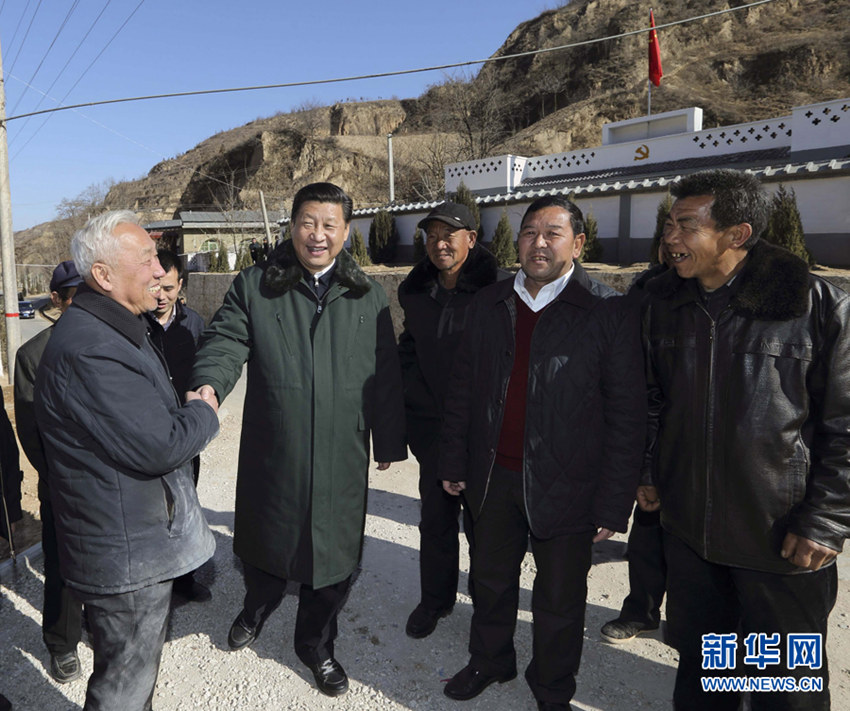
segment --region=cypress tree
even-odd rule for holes
[[[217,267],[216,271],[221,272],[228,272],[230,271],[228,251],[223,239],[221,239],[219,247],[217,261]]]
[[[351,236],[349,252],[359,266],[367,266],[372,264],[368,251],[365,246],[361,232],[355,227]]]
[[[419,262],[425,257],[426,253],[423,231],[419,228],[417,228],[413,240],[413,258],[415,262]]]
[[[375,215],[370,226],[369,235],[369,252],[373,263],[390,263],[394,260],[398,239],[394,218],[385,210],[381,210]]]
[[[594,262],[600,262],[603,254],[603,249],[598,239],[598,224],[591,210],[584,217],[586,239],[582,250],[581,261]]]
[[[797,205],[795,192],[792,187],[789,191],[781,183],[771,199],[771,211],[767,227],[763,235],[766,241],[784,248],[806,261],[809,266],[814,266],[814,259],[807,247],[799,210]]]
[[[513,266],[517,260],[517,255],[513,238],[513,232],[506,212],[503,211],[496,228],[494,236],[490,248],[497,260],[499,267],[505,268]]]
[[[481,225],[480,211],[472,193],[461,180],[456,193],[450,198],[453,202],[464,205],[469,208],[474,218],[476,224],[477,240],[482,243],[484,237]]]
[[[668,192],[658,206],[656,216],[656,225],[651,244],[649,259],[649,263],[653,266],[659,264],[658,252],[664,228],[664,225],[672,207],[673,202],[672,195]]]

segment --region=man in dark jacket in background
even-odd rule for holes
[[[45,349],[55,329],[51,326],[32,337],[17,351],[14,378],[15,413],[18,436],[25,453],[38,474],[38,493],[42,526],[42,548],[44,560],[44,591],[42,611],[42,629],[43,639],[50,655],[49,672],[58,683],[66,683],[78,679],[82,672],[76,646],[81,641],[82,606],[65,585],[60,573],[54,516],[50,498],[44,448],[37,426],[34,409],[34,389],[37,371]],[[61,263],[54,269],[49,287],[52,305],[63,314],[71,304],[78,287],[83,281],[71,259]]]
[[[673,704],[679,711],[738,709],[740,693],[704,690],[704,685],[727,675],[782,683],[782,692],[750,694],[752,710],[829,709],[826,645],[827,620],[837,595],[836,557],[850,531],[850,296],[810,272],[806,263],[786,251],[757,239],[767,224],[768,201],[758,180],[750,174],[728,170],[711,170],[687,176],[670,188],[675,200],[665,226],[664,241],[672,269],[647,283],[643,333],[650,401],[650,446],[638,501],[646,511],[660,508],[668,570],[667,613],[669,639],[680,654]],[[824,689],[794,690],[801,677],[813,677]]]
[[[164,357],[175,389],[184,403],[199,338],[205,326],[203,318],[193,310],[181,302],[179,297],[183,286],[183,265],[178,256],[170,250],[159,250],[157,254],[165,275],[161,279],[156,308],[147,314],[153,341]],[[194,579],[194,570],[174,579],[173,592],[188,601],[205,602],[211,599],[210,589]],[[194,485],[198,485],[200,466],[200,455],[192,459]]]
[[[238,467],[233,548],[243,563],[246,591],[243,606],[230,628],[228,644],[234,651],[252,644],[267,618],[281,602],[289,581],[301,583],[294,635],[296,656],[312,671],[319,691],[333,697],[348,690],[348,676],[334,655],[338,616],[360,559],[364,531],[371,435],[379,471],[406,457],[401,375],[386,295],[380,285],[365,274],[344,249],[353,209],[351,198],[334,183],[314,183],[299,190],[292,202],[292,238],[280,244],[266,261],[239,272],[204,335],[190,381],[204,392],[214,392],[223,400],[233,388],[247,362],[247,383]]]
[[[518,608],[520,567],[530,541],[537,568],[532,601],[534,654],[524,674],[541,710],[569,709],[581,656],[588,571],[591,561],[591,544],[626,530],[645,439],[646,404],[637,318],[627,299],[612,297],[614,290],[591,281],[577,261],[584,242],[583,217],[577,206],[561,196],[540,198],[528,207],[519,232],[520,271],[514,280],[498,282],[478,292],[469,311],[467,328],[453,368],[446,400],[439,469],[446,490],[457,495],[463,490],[475,522],[472,568],[475,602],[470,635],[470,663],[447,683],[444,694],[458,701],[473,698],[493,682],[514,679],[517,670],[513,638]]]
[[[94,669],[88,683],[84,711],[150,710],[167,625],[173,578],[195,569],[214,554],[214,541],[203,516],[192,481],[191,460],[218,432],[216,399],[191,392],[183,406],[173,388],[160,354],[150,340],[144,314],[155,308],[162,272],[153,241],[130,211],[113,211],[92,219],[72,238],[71,250],[78,270],[86,283],[79,287],[72,304],[55,326],[39,367],[34,396],[36,420],[44,444],[62,577],[86,610],[93,641]]]
[[[421,501],[420,540],[420,602],[410,615],[406,627],[407,635],[414,638],[427,637],[434,630],[439,619],[451,613],[456,597],[458,583],[460,498],[445,493],[437,471],[438,443],[443,413],[443,404],[454,359],[466,322],[467,308],[477,290],[496,281],[499,271],[496,259],[487,249],[476,245],[476,224],[469,208],[448,201],[435,208],[417,226],[425,231],[426,255],[399,286],[398,297],[404,313],[404,329],[398,341],[404,386],[408,445],[420,464],[419,489]],[[464,506],[464,531],[471,547],[471,521]]]

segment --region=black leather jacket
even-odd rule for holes
[[[647,283],[643,330],[650,401],[650,437],[643,483],[654,483],[660,491],[663,525],[710,562],[784,574],[802,570],[779,557],[781,544],[788,531],[840,551],[850,529],[850,296],[809,272],[807,265],[784,250],[760,241],[750,252],[728,306],[713,320],[705,309],[694,280],[682,280],[672,269]]]
[[[638,330],[639,318],[626,298],[603,298],[617,292],[589,278],[578,262],[569,283],[540,316],[533,333],[529,363],[523,466],[523,477],[526,515],[533,533],[541,538],[588,531],[597,526],[625,532],[639,475],[646,423],[645,392]],[[504,414],[506,393],[514,359],[516,305],[512,279],[483,288],[474,299],[446,398],[440,453],[440,479],[467,482],[465,496],[473,516],[478,518],[485,500]]]

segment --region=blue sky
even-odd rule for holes
[[[0,0],[0,21],[7,117],[55,106],[131,96],[310,80],[422,67],[490,57],[518,24],[562,3],[551,0],[431,0],[427,3],[329,0],[315,3],[265,0]],[[404,98],[418,96],[428,85],[445,78],[440,71],[407,76],[327,85],[197,97],[164,99],[81,109],[8,122],[8,133],[14,230],[19,230],[54,218],[57,203],[100,181],[142,178],[158,161],[178,155],[213,134],[314,100],[325,104],[347,99]],[[107,43],[142,1],[140,6],[107,48]]]

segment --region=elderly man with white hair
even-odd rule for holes
[[[144,314],[156,307],[162,271],[153,241],[130,211],[113,211],[92,219],[73,237],[71,249],[76,267],[85,282],[55,329],[41,361],[35,388],[35,415],[45,447],[62,577],[75,596],[85,605],[94,648],[94,670],[88,682],[85,711],[150,710],[167,624],[173,578],[198,567],[212,556],[215,543],[203,516],[192,480],[192,460],[218,432],[217,401],[187,392],[185,405],[174,390],[162,358],[149,339]]]

